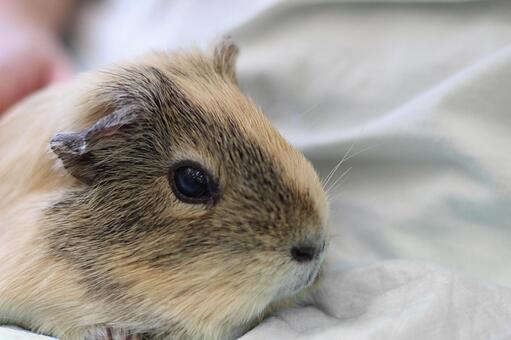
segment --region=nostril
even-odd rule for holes
[[[313,260],[316,255],[317,251],[315,247],[302,245],[300,246],[294,246],[291,250],[291,254],[294,260],[301,263],[302,262],[308,262],[312,260]]]

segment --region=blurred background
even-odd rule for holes
[[[29,28],[14,41],[29,44],[28,56],[7,57],[11,45],[0,38],[0,99],[18,78],[11,59],[23,60],[23,73],[38,54],[36,47],[46,38],[52,45],[51,60],[61,60],[55,75],[20,93],[16,100],[39,87],[71,76],[73,72],[93,69],[156,49],[176,50],[196,46],[206,49],[224,35],[231,35],[241,50],[238,66],[238,78],[243,91],[258,103],[288,140],[306,154],[323,178],[342,160],[330,182],[332,241],[327,261],[335,268],[346,268],[387,259],[402,259],[432,262],[489,282],[511,287],[511,76],[511,0],[419,0],[385,1],[301,0],[201,1],[197,0],[97,1],[74,2],[62,10],[58,0],[50,0],[44,6],[56,6],[50,13],[62,13],[63,20],[56,19],[41,39],[40,28]],[[13,38],[17,21],[9,19],[0,24],[2,35]],[[23,30],[29,25],[25,21],[40,21],[37,11],[23,19]]]

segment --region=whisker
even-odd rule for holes
[[[321,181],[323,187],[326,187],[331,179],[335,174],[339,167],[346,161],[372,148],[376,146],[376,144],[362,149],[355,153],[351,155],[350,154],[353,149],[360,138],[360,136],[363,132],[365,128],[363,128],[360,133],[352,142],[350,146],[342,158],[334,167],[329,173],[324,180]]]
[[[364,152],[374,148],[378,145],[376,144],[369,146],[362,149],[358,151],[347,157],[343,157],[343,160],[331,171],[327,177],[328,179],[325,184],[323,184],[324,189],[327,184],[328,184],[338,168],[341,164],[354,157],[359,155]],[[338,184],[343,183],[341,182],[340,182],[345,175],[353,168],[351,167],[350,167],[338,178],[326,189],[324,190],[328,193],[327,194],[331,192],[336,186]],[[331,200],[331,197],[329,197],[329,200]]]
[[[328,186],[331,179],[342,164],[347,158],[348,157],[356,142],[356,140],[354,140],[344,155],[341,159],[333,168],[329,173],[322,184],[324,188]]]
[[[344,171],[327,189],[326,190],[327,193],[334,189],[339,182],[341,180],[346,176],[353,167],[350,167]]]
[[[346,161],[352,158],[361,154],[362,153],[371,149],[373,149],[378,145],[376,144],[369,146],[362,149],[356,152],[345,159],[344,161]]]

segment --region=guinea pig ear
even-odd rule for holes
[[[79,132],[61,133],[56,134],[50,141],[50,148],[58,157],[62,162],[65,169],[73,176],[82,182],[89,185],[93,184],[96,174],[93,151],[100,148],[104,142],[116,135],[120,128],[133,122],[136,114],[124,112],[122,110],[110,114],[102,118],[90,127]]]
[[[213,62],[216,71],[234,83],[237,83],[236,79],[235,66],[239,50],[230,37],[225,37],[221,42],[217,44],[214,50]]]

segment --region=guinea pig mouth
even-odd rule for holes
[[[276,300],[278,299],[290,297],[311,286],[316,282],[319,277],[322,265],[322,261],[318,261],[306,266],[299,268],[291,274],[291,279],[282,286],[279,290],[276,295]]]
[[[319,278],[319,274],[321,269],[321,263],[319,263],[319,264],[315,266],[313,270],[309,271],[309,272],[304,281],[305,282],[301,288],[297,287],[297,290],[300,290],[306,288],[310,286]]]

